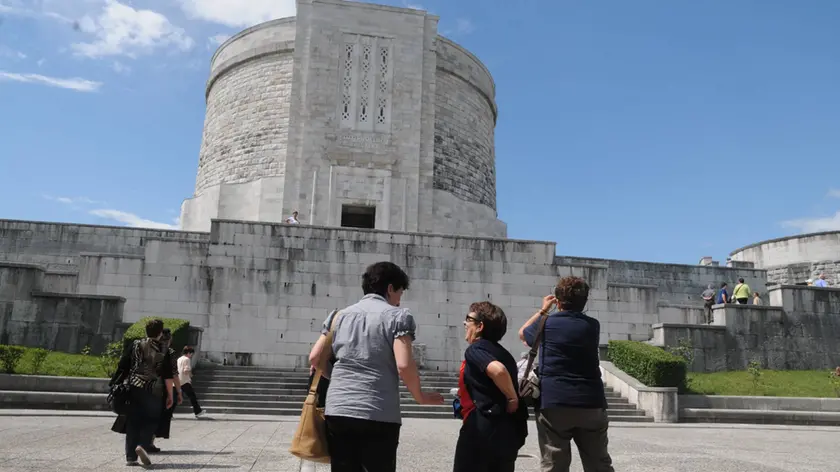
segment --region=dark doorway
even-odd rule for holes
[[[375,229],[375,221],[376,211],[375,207],[370,206],[342,205],[341,224],[342,227],[358,228],[371,229]]]

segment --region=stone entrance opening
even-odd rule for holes
[[[374,229],[375,227],[376,208],[372,206],[350,205],[342,205],[341,222],[341,226],[346,227],[355,228]]]

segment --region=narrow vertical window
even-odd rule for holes
[[[378,89],[378,98],[376,112],[376,119],[378,124],[384,124],[387,122],[388,104],[388,81],[390,64],[389,59],[389,47],[379,47],[379,54]]]
[[[353,120],[353,74],[354,62],[355,44],[345,44],[342,57],[343,63],[342,89],[341,120],[344,125],[352,124]]]
[[[372,46],[368,45],[363,45],[362,50],[360,77],[359,109],[358,120],[359,123],[368,123],[370,119],[371,109],[370,98],[371,80]]]

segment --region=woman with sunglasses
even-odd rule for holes
[[[458,394],[461,404],[461,416],[463,422],[456,448],[453,472],[513,472],[518,451],[524,444],[527,433],[527,407],[520,402],[517,390],[517,367],[515,359],[499,342],[507,331],[507,319],[501,308],[488,302],[479,302],[471,305],[465,320],[465,339],[469,345],[466,350],[460,373]]]

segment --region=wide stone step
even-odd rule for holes
[[[217,389],[224,389],[223,391],[235,393],[237,391],[249,391],[255,393],[268,393],[281,390],[296,390],[306,392],[308,388],[308,382],[220,382],[216,381],[212,382],[208,382],[204,381],[200,382],[197,381],[192,383],[197,392],[208,391],[221,391]],[[456,388],[458,384],[447,384],[439,385],[421,382],[421,386],[424,390],[435,391],[442,393],[448,393],[452,388]],[[408,392],[407,388],[401,384],[400,387],[401,391]]]
[[[225,369],[217,368],[207,369],[196,370],[194,377],[220,377],[218,376],[231,377],[276,378],[308,378],[310,374],[308,370],[289,370],[253,369],[227,368]],[[421,371],[419,374],[421,378],[438,379],[457,379],[460,374],[452,372]]]
[[[281,416],[300,416],[300,406],[292,408],[255,408],[247,406],[237,407],[215,407],[207,405],[204,409],[210,417],[214,414],[237,415],[258,415]],[[406,411],[401,407],[403,418],[427,418],[450,419],[457,421],[454,417],[451,408],[445,409],[440,407],[428,409]],[[608,411],[608,417],[611,422],[653,422],[653,418],[648,416],[617,414]],[[190,409],[180,406],[178,412],[189,412]],[[532,413],[530,420],[535,419]]]
[[[197,378],[193,380],[193,385],[201,385],[210,383],[241,384],[247,384],[254,385],[261,384],[272,385],[280,383],[297,384],[306,386],[309,381],[309,377],[287,378],[264,378],[264,379],[249,377],[215,377],[211,378]],[[421,378],[421,384],[436,387],[457,387],[458,383],[457,379],[452,380],[428,379]]]
[[[298,395],[305,397],[308,391],[306,385],[301,384],[289,386],[250,386],[232,385],[229,383],[221,383],[217,382],[207,383],[200,383],[196,382],[194,386],[199,396],[222,394],[248,396],[242,398],[251,398],[251,396],[261,396],[266,395],[273,396]],[[455,387],[428,387],[423,384],[423,390],[434,391],[442,394],[449,399],[450,395],[450,390]],[[617,393],[606,393],[607,402],[612,403],[628,403],[627,400],[621,397]],[[406,387],[401,385],[399,389],[401,397],[407,398],[411,398],[411,394]]]

